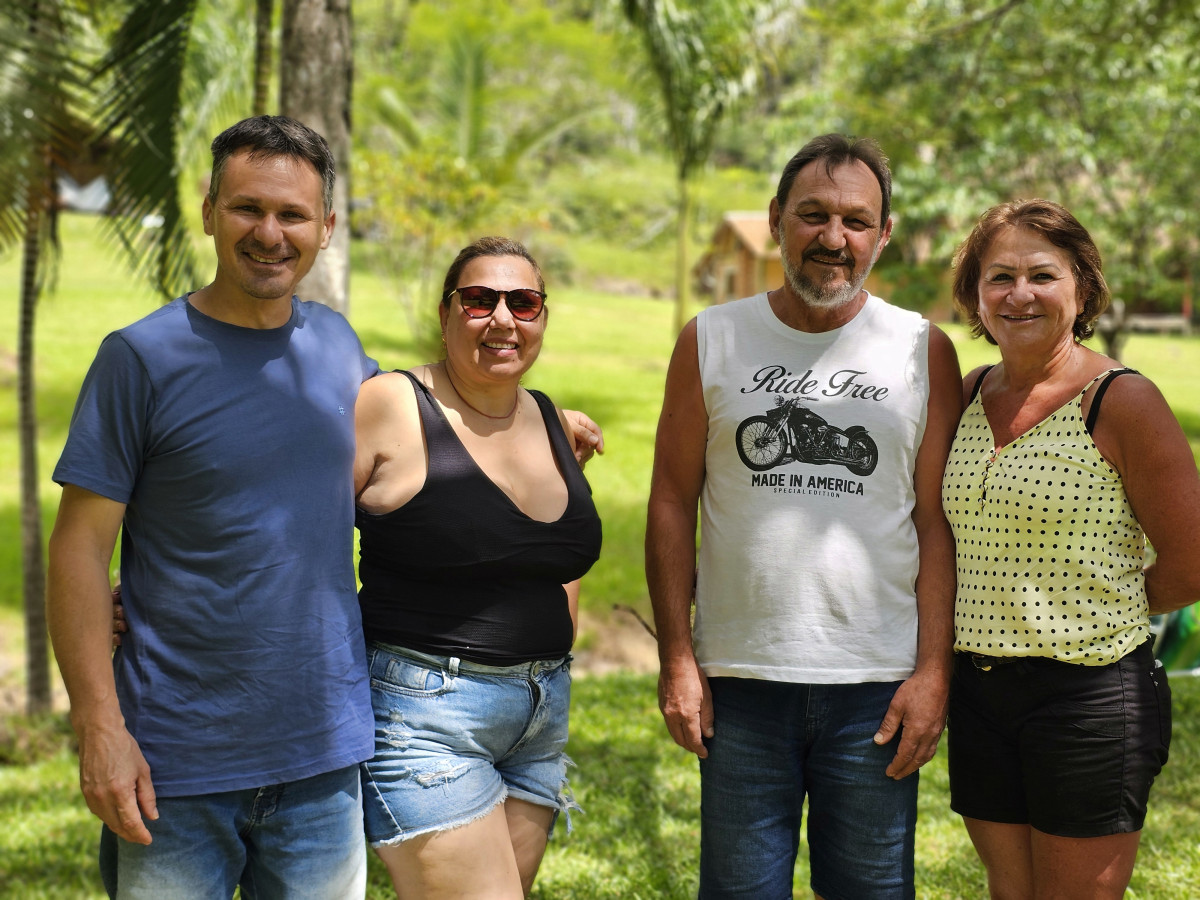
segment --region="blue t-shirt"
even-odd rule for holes
[[[207,317],[181,298],[105,339],[81,389],[66,445],[53,477],[125,504],[121,565],[122,598],[130,628],[114,658],[117,691],[125,721],[149,763],[157,795],[175,796],[233,790],[305,778],[359,762],[372,755],[373,725],[352,557],[354,407],[360,383],[377,372],[345,318],[321,304],[293,300],[292,318],[281,328],[257,331]]]

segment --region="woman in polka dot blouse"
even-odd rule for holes
[[[987,872],[992,897],[1121,897],[1131,876],[1152,781],[1166,760],[1170,736],[1170,691],[1152,651],[1149,615],[1186,606],[1200,597],[1200,479],[1187,441],[1160,392],[1149,380],[1081,344],[1110,300],[1097,248],[1088,233],[1066,209],[1048,200],[1003,203],[983,215],[956,255],[955,297],[977,334],[999,347],[1002,362],[970,372],[964,380],[964,412],[945,471],[942,500],[956,540],[955,664],[948,729],[952,807],[961,814]],[[1157,551],[1154,563],[1144,565],[1146,540]]]

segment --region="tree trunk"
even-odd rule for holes
[[[296,290],[301,298],[318,300],[344,313],[348,313],[350,222],[349,218],[350,132],[351,91],[353,70],[351,0],[284,0],[283,6],[280,63],[280,110],[282,114],[298,119],[321,133],[329,144],[335,160],[338,174],[333,201],[336,224],[329,247],[319,255],[316,264]]]
[[[18,413],[23,591],[26,645],[27,712],[30,716],[50,711],[51,705],[47,627],[45,608],[45,573],[40,500],[38,488],[37,423],[34,366],[34,325],[40,287],[38,273],[42,247],[43,216],[51,214],[45,207],[48,198],[53,197],[53,180],[48,177],[36,181],[28,190],[22,265],[18,351]]]
[[[255,44],[253,97],[252,114],[256,116],[267,114],[267,103],[272,65],[271,29],[274,0],[256,0]]]
[[[676,270],[675,274],[676,288],[676,304],[674,320],[674,334],[678,335],[682,330],[686,322],[686,314],[689,297],[689,276],[687,254],[688,229],[691,211],[691,198],[689,180],[685,175],[678,175],[677,180],[677,227]]]

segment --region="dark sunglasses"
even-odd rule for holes
[[[468,286],[454,289],[445,294],[444,301],[457,292],[464,312],[471,318],[484,318],[492,315],[503,297],[513,318],[524,321],[533,321],[541,315],[547,294],[531,289],[516,289],[508,291],[501,291],[485,286]]]

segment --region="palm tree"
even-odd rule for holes
[[[197,0],[134,0],[97,68],[95,83],[101,86],[95,114],[97,139],[109,143],[108,179],[111,196],[109,232],[125,250],[131,266],[148,281],[165,300],[198,283],[198,270],[180,201],[178,139],[185,66]],[[147,222],[162,223],[147,228]]]
[[[272,57],[271,38],[272,23],[274,8],[274,0],[255,0],[255,44],[252,115],[258,116],[267,113],[267,100],[272,69],[271,64]]]
[[[51,697],[44,603],[45,582],[41,516],[38,489],[34,338],[37,302],[53,275],[57,258],[57,174],[79,149],[81,132],[80,107],[86,84],[86,71],[67,50],[87,41],[79,11],[67,0],[29,0],[4,6],[0,17],[0,251],[20,244],[22,251],[18,351],[18,415],[23,592],[26,628],[27,712],[32,715],[50,710]]]
[[[130,13],[98,71],[88,65],[88,52],[99,45],[90,5],[72,0],[16,0],[0,9],[0,251],[20,244],[22,252],[18,354],[18,424],[20,459],[23,595],[26,629],[27,712],[34,715],[50,709],[49,655],[44,612],[45,574],[38,479],[34,339],[37,304],[43,292],[52,284],[58,257],[57,223],[58,177],[102,133],[112,153],[110,172],[115,232],[132,254],[146,254],[147,268],[160,286],[194,269],[175,203],[146,199],[175,196],[166,186],[175,167],[168,136],[172,133],[171,99],[179,84],[169,75],[182,67],[172,64],[186,45],[186,27],[195,0],[141,0],[131,5]],[[129,217],[165,210],[165,227],[155,232],[159,240],[146,244],[129,225]],[[98,84],[113,88],[99,111],[93,106]]]
[[[755,87],[758,56],[754,41],[755,19],[765,5],[748,0],[715,0],[702,4],[684,4],[669,0],[622,0],[623,11],[642,39],[649,64],[659,88],[668,144],[675,162],[677,193],[676,220],[676,333],[684,326],[688,295],[687,231],[691,214],[691,182],[708,160],[718,127],[731,106]]]

